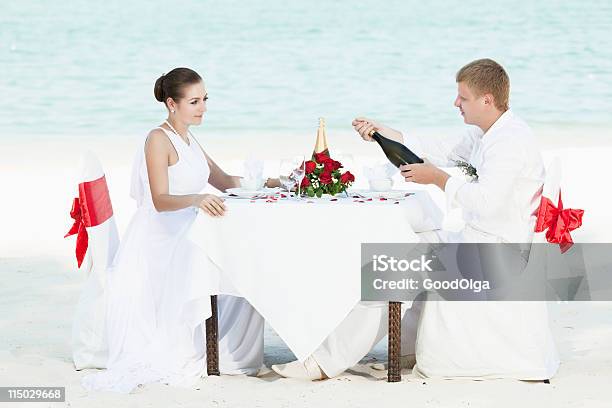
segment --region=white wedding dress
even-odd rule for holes
[[[175,211],[157,212],[153,205],[148,180],[143,144],[135,159],[132,175],[131,195],[138,202],[138,208],[129,225],[108,275],[107,288],[108,303],[106,319],[109,355],[106,370],[84,377],[82,383],[87,390],[108,390],[127,393],[143,383],[160,382],[181,386],[190,386],[206,374],[205,334],[204,323],[211,314],[210,295],[218,292],[220,285],[225,287],[217,270],[202,251],[186,237],[198,213],[196,208],[188,208]],[[231,296],[219,296],[219,352],[221,373],[254,375],[263,364],[263,320],[245,299]],[[169,195],[182,195],[200,193],[207,185],[210,172],[206,158],[197,142],[191,136],[189,145],[178,135],[162,128],[178,152],[178,162],[168,168]]]

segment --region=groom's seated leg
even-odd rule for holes
[[[332,377],[336,376],[359,362],[388,332],[388,306],[386,302],[360,302],[349,314],[337,328],[321,345],[312,355],[327,376]]]
[[[387,334],[388,314],[387,302],[360,302],[355,307],[333,332],[326,339],[312,355],[303,362],[296,361],[286,364],[273,365],[272,369],[280,375],[285,377],[315,380],[336,376],[357,363]]]
[[[388,302],[360,302],[343,321],[334,332],[330,334],[314,353],[303,362],[296,361],[286,364],[273,365],[272,369],[281,376],[314,380],[334,377],[358,363],[388,332]],[[422,301],[418,298],[410,308],[403,306],[402,328],[401,333],[402,366],[408,368],[413,367],[415,360],[415,348],[417,328],[422,308]],[[431,231],[418,234],[422,242],[438,243],[441,239],[440,231]]]

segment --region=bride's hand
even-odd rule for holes
[[[212,194],[200,194],[196,200],[196,207],[200,208],[206,212],[210,215],[214,217],[219,216],[223,216],[225,211],[224,200],[219,197]]]
[[[368,141],[374,141],[369,134],[372,130],[376,130],[379,126],[376,122],[370,119],[363,117],[359,117],[353,120],[352,125],[357,132],[359,133],[363,140]]]

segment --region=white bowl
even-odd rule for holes
[[[391,190],[393,183],[392,179],[388,178],[384,179],[375,179],[369,180],[370,189],[378,192]]]
[[[249,179],[243,178],[240,180],[241,186],[241,187],[247,190],[256,190],[260,189],[263,185],[263,179]]]

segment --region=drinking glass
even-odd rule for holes
[[[279,180],[283,187],[290,193],[295,184],[295,180],[293,177],[293,169],[295,168],[292,159],[284,159],[280,161],[279,172]]]
[[[297,183],[298,191],[298,199],[301,199],[301,183],[305,176],[305,155],[301,155],[293,158],[293,168],[292,175]]]

